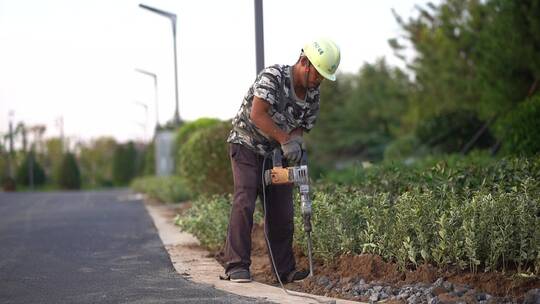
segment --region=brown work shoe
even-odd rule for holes
[[[233,271],[232,272],[228,274],[229,278],[229,279],[231,282],[242,283],[247,283],[252,281],[252,278],[250,273],[249,270],[244,269],[241,269]]]
[[[301,281],[305,279],[309,275],[309,271],[305,270],[294,270],[292,271],[286,275],[283,275],[281,278],[283,283],[288,283]]]

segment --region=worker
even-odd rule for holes
[[[304,146],[303,133],[311,131],[319,113],[320,85],[324,78],[335,82],[335,76],[340,60],[340,50],[332,40],[320,39],[308,43],[304,46],[297,62],[293,65],[273,65],[262,70],[246,94],[239,110],[232,122],[233,127],[227,140],[229,147],[234,183],[234,194],[224,253],[225,275],[221,277],[236,282],[251,282],[252,278],[250,272],[251,258],[251,236],[255,206],[257,196],[262,196],[262,172],[270,166],[270,158],[266,158],[276,147],[280,147],[289,166],[297,164],[300,160]],[[294,225],[293,216],[293,194],[292,185],[270,185],[265,188],[266,205],[265,228],[273,255],[278,273],[273,273],[285,283],[303,280],[310,272],[303,270],[297,270],[292,246]],[[264,159],[268,160],[268,164],[263,164]]]

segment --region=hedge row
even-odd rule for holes
[[[131,183],[131,189],[138,192],[144,193],[151,198],[162,202],[169,203],[182,202],[188,200],[192,197],[192,193],[186,185],[186,183],[182,178],[175,176],[166,176],[162,177],[156,176],[148,176],[137,178]]]
[[[502,270],[515,266],[521,271],[540,272],[540,158],[512,158],[493,161],[473,157],[465,160],[451,159],[445,162],[437,162],[431,166],[407,170],[389,165],[364,169],[355,185],[318,184],[313,189],[313,244],[316,257],[328,260],[345,253],[357,254],[364,252],[375,253],[404,267],[412,266],[427,262],[439,266],[453,265],[474,270]],[[230,197],[214,198],[210,200],[202,198],[197,202],[196,207],[177,221],[181,226],[196,235],[203,243],[218,248],[224,239],[230,206]],[[301,246],[306,246],[298,207],[295,217],[296,232],[294,241]]]

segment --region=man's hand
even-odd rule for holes
[[[292,162],[296,164],[297,163],[301,160],[302,153],[302,149],[304,144],[303,139],[301,136],[294,136],[280,146],[283,152],[285,158]]]

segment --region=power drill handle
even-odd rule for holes
[[[273,157],[272,159],[274,168],[275,167],[282,167],[282,152],[280,148],[275,148],[273,152]]]
[[[307,166],[307,163],[308,159],[306,150],[302,150],[302,156],[300,161],[300,165],[304,165]]]

